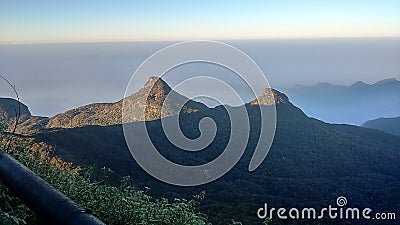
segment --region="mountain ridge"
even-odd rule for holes
[[[348,125],[339,125],[329,124],[309,117],[300,109],[291,103],[286,95],[271,89],[266,89],[263,94],[256,99],[244,105],[249,115],[250,125],[250,135],[244,154],[235,167],[220,179],[207,185],[196,187],[182,188],[166,184],[158,181],[146,173],[134,160],[125,142],[122,125],[118,124],[102,126],[94,125],[66,128],[45,128],[31,136],[39,142],[44,142],[51,146],[57,146],[54,151],[55,155],[67,161],[84,167],[93,165],[97,168],[109,168],[121,177],[129,175],[133,178],[133,185],[138,189],[150,188],[151,195],[173,199],[182,196],[187,198],[205,190],[207,195],[199,208],[208,215],[213,224],[227,224],[232,218],[247,224],[261,224],[254,213],[267,202],[270,206],[301,207],[324,207],[331,204],[339,196],[346,196],[351,205],[373,205],[375,210],[390,211],[400,208],[400,147],[400,138],[377,130]],[[174,162],[184,165],[198,165],[206,163],[220,155],[229,141],[231,129],[231,122],[223,106],[208,108],[190,113],[183,113],[179,116],[182,133],[189,138],[196,138],[200,135],[199,122],[205,117],[211,117],[218,127],[214,141],[200,152],[186,152],[173,145],[164,134],[160,119],[145,121],[149,137],[161,155]],[[270,150],[264,162],[253,172],[248,172],[248,166],[259,137],[262,119],[259,111],[260,107],[271,107],[272,99],[276,102],[277,121],[275,137]],[[143,121],[132,122],[132,129],[143,127]],[[151,96],[157,106],[163,95]],[[337,224],[336,221],[324,221],[324,224]],[[135,143],[142,143],[138,138]]]
[[[204,190],[207,192],[205,200],[201,204],[201,210],[207,214],[213,224],[226,224],[233,218],[246,224],[262,224],[254,214],[266,201],[270,206],[301,207],[323,207],[332,203],[339,196],[346,196],[352,205],[373,205],[375,210],[392,210],[400,208],[400,150],[400,138],[377,130],[348,125],[332,125],[309,117],[298,108],[289,102],[276,105],[277,115],[276,131],[272,146],[264,162],[253,172],[248,172],[248,166],[259,137],[261,119],[258,107],[271,107],[267,104],[260,104],[266,99],[259,99],[256,104],[246,104],[250,122],[250,135],[245,153],[233,169],[218,180],[203,186],[181,188],[158,181],[149,175],[136,163],[125,143],[122,125],[80,127],[68,129],[58,129],[47,135],[39,134],[34,137],[57,147],[57,155],[69,161],[78,162],[84,166],[94,165],[111,169],[121,176],[131,176],[134,180],[134,186],[140,189],[149,186],[151,194],[158,197],[175,198],[184,197],[188,198]],[[163,131],[161,120],[146,121],[148,135],[161,155],[176,163],[189,166],[207,163],[222,153],[229,140],[231,130],[229,116],[222,106],[187,114],[182,114],[179,119],[182,133],[189,138],[197,138],[200,134],[199,123],[203,117],[211,117],[217,125],[217,133],[212,143],[200,152],[186,152],[169,142]],[[133,122],[131,128],[134,130],[143,126],[143,122]],[[337,221],[325,221],[324,224],[337,224]],[[142,143],[138,137],[135,143]],[[359,223],[352,221],[356,224],[364,224],[365,220]]]
[[[376,129],[383,131],[387,133],[395,135],[400,136],[400,117],[394,117],[392,118],[380,118],[368,121],[362,125],[362,127]]]
[[[361,125],[369,120],[382,117],[396,117],[400,111],[400,81],[394,78],[389,78],[370,84],[360,81],[358,81],[349,86],[328,84],[319,84],[311,86],[296,86],[292,88],[282,89],[289,97],[292,103],[301,108],[307,115],[324,121],[330,123],[344,124]]]
[[[202,103],[191,100],[176,92],[163,80],[157,77],[150,77],[143,87],[136,92],[116,102],[110,103],[94,103],[77,107],[51,117],[42,117],[32,116],[28,110],[28,114],[21,124],[20,131],[30,132],[28,130],[36,131],[42,128],[71,128],[89,126],[109,126],[123,123],[122,118],[122,109],[124,104],[130,110],[127,120],[130,122],[155,120],[160,118],[178,114],[181,110],[180,102],[186,102],[182,109],[182,113],[190,113],[209,108]],[[262,95],[246,104],[255,105],[259,104],[264,105],[281,104],[289,101],[286,95],[274,89],[266,88]],[[23,105],[23,108],[27,110],[27,106]],[[145,111],[144,117],[141,113]],[[15,101],[13,104],[17,104]]]

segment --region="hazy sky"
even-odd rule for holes
[[[111,41],[159,40],[218,39],[245,39],[323,37],[400,37],[400,0],[346,0],[324,1],[317,0],[243,1],[123,1],[95,0],[91,1],[71,0],[66,1],[42,0],[0,0],[0,43],[77,42]]]
[[[50,116],[75,107],[95,102],[112,102],[121,99],[133,73],[144,60],[156,51],[173,43],[171,42],[122,42],[118,43],[88,43],[13,45],[0,45],[0,73],[12,81],[16,86],[24,103],[28,105],[33,114]],[[400,80],[400,38],[364,38],[362,39],[309,39],[233,41],[227,42],[240,49],[253,58],[266,75],[273,88],[289,87],[298,84],[311,85],[321,82],[326,82],[349,85],[359,80],[369,83],[373,83],[386,78],[396,78]],[[208,76],[218,76],[225,81],[234,81],[232,74],[228,70],[208,65],[187,65],[176,69],[167,74],[167,82],[173,86],[179,82],[191,76],[203,75]],[[10,88],[6,86],[4,82],[0,82],[0,96],[13,96]],[[208,95],[217,90],[209,90]]]

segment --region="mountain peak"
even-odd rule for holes
[[[262,94],[258,97],[249,103],[251,105],[261,105],[268,106],[277,104],[281,104],[289,102],[288,97],[284,94],[276,90],[270,88],[266,88]]]
[[[387,79],[381,80],[373,84],[373,86],[387,85],[392,84],[390,85],[394,84],[392,85],[400,84],[400,81],[396,80],[398,79],[393,78],[389,78]]]
[[[169,85],[161,78],[159,77],[151,76],[145,84],[143,88],[145,89],[149,89],[150,88],[155,91],[158,90],[163,90],[163,91],[168,93],[171,89]]]
[[[350,86],[353,87],[357,87],[355,88],[359,87],[363,87],[370,86],[364,82],[360,81],[358,81],[356,82]]]
[[[162,104],[165,99],[165,98],[172,89],[170,87],[162,78],[152,76],[149,79],[146,83],[142,89],[137,92],[144,96],[147,92],[148,93],[147,100],[148,103],[153,103]]]

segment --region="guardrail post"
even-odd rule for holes
[[[82,208],[66,196],[54,188],[48,183],[12,157],[4,151],[0,149],[0,182],[2,183],[14,193],[25,204],[32,210],[42,223],[50,225],[103,225],[105,224],[92,215],[86,210]]]

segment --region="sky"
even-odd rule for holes
[[[86,1],[76,0],[63,1],[43,0],[0,0],[0,43],[47,43],[70,42],[106,42],[129,41],[210,39],[214,40],[239,39],[296,38],[357,37],[400,37],[400,1],[394,0],[346,0],[324,1],[311,0],[251,1],[117,1],[90,0]]]

